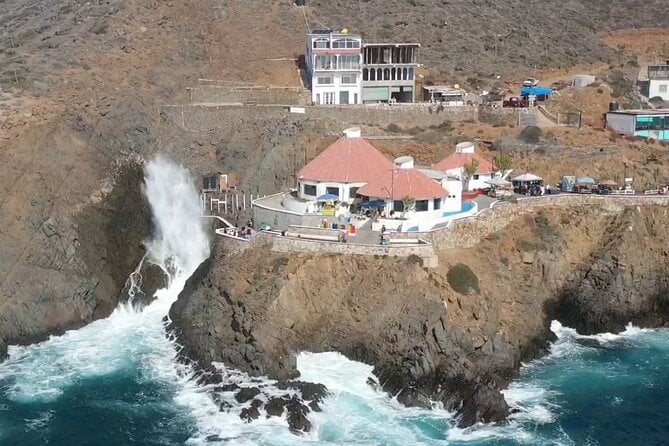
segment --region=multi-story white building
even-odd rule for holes
[[[669,61],[664,65],[652,65],[648,66],[648,98],[660,97],[665,101],[669,101]]]
[[[328,30],[316,30],[307,35],[307,39],[305,60],[312,93],[312,102],[319,105],[350,104],[362,104],[362,39],[360,35],[350,34],[345,30],[340,32]]]

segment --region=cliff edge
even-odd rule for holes
[[[425,269],[418,258],[379,258],[360,256],[286,254],[272,253],[271,244],[257,245],[240,252],[228,249],[223,241],[194,275],[169,313],[185,354],[205,368],[218,361],[252,374],[281,379],[298,377],[293,355],[301,351],[338,351],[353,359],[372,364],[382,387],[404,404],[428,407],[433,400],[458,413],[461,425],[504,420],[510,410],[499,391],[515,376],[522,362],[543,354],[553,334],[548,330],[552,318],[560,318],[578,330],[619,330],[628,322],[655,326],[668,322],[666,284],[667,230],[665,207],[608,207],[550,208],[521,217],[472,248],[447,250],[439,253],[440,267]]]

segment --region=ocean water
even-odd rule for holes
[[[191,369],[176,362],[177,345],[165,336],[164,318],[187,278],[208,254],[208,240],[199,215],[198,196],[186,171],[164,160],[156,160],[147,165],[146,192],[151,202],[157,230],[154,239],[148,243],[148,260],[161,265],[171,278],[168,289],[158,291],[156,300],[141,311],[128,304],[120,306],[110,317],[33,346],[9,348],[10,359],[0,365],[0,445],[302,445],[668,445],[669,433],[669,330],[643,330],[630,326],[624,333],[582,336],[554,321],[552,329],[559,336],[547,357],[526,365],[504,395],[515,411],[508,422],[498,425],[479,425],[466,429],[457,428],[452,414],[436,406],[431,410],[404,408],[391,398],[365,384],[373,369],[334,353],[301,353],[297,363],[304,380],[324,383],[332,393],[322,405],[323,412],[311,414],[313,432],[299,437],[289,433],[284,419],[263,417],[251,423],[242,422],[236,412],[220,413],[207,394],[207,388],[198,384]],[[219,366],[226,381],[242,383],[252,381],[248,376]],[[254,380],[253,385],[261,386],[271,395],[274,383],[269,380]]]

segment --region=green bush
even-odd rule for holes
[[[452,266],[447,273],[447,281],[452,289],[459,294],[468,295],[476,293],[480,293],[479,280],[475,273],[470,268],[467,264],[459,263]]]
[[[538,144],[541,140],[543,134],[542,130],[538,127],[534,126],[528,126],[521,131],[518,137],[518,139],[525,143],[530,144]]]

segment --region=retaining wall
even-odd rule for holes
[[[284,237],[274,237],[272,250],[279,252],[294,252],[344,254],[352,255],[383,256],[389,256],[406,257],[414,255],[424,258],[429,258],[434,256],[434,251],[431,245],[427,244],[405,246],[359,245],[348,243],[317,241]]]
[[[274,120],[285,119],[297,122],[313,119],[336,121],[343,128],[364,124],[384,127],[392,123],[404,127],[441,125],[444,121],[454,121],[477,120],[477,110],[476,106],[449,107],[438,113],[431,113],[427,107],[418,106],[398,107],[377,107],[355,106],[344,107],[332,106],[315,106],[305,107],[305,114],[298,114],[290,113],[287,107],[279,106],[238,106],[232,105],[222,106],[180,105],[178,106],[160,106],[160,113],[172,119],[184,129],[195,131],[209,131],[214,129],[227,127],[232,122],[239,122],[240,116],[249,115],[258,120],[269,119]]]
[[[221,104],[241,102],[256,102],[259,104],[279,104],[308,105],[311,101],[311,96],[309,91],[305,89],[273,87],[238,87],[211,85],[204,85],[190,88],[190,100],[192,104]]]
[[[263,224],[266,224],[273,228],[287,228],[290,226],[320,226],[322,223],[323,216],[319,215],[303,215],[279,211],[272,209],[262,207],[258,205],[253,205],[253,215],[256,226]]]

